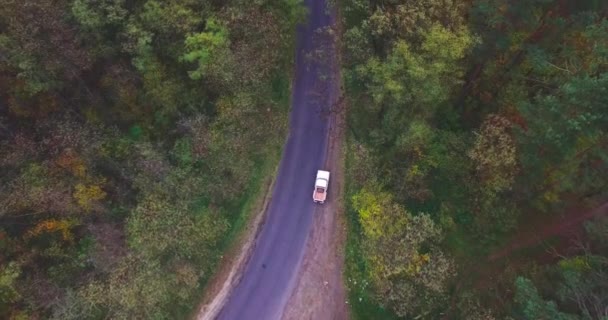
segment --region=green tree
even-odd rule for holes
[[[60,88],[64,83],[76,80],[80,85],[84,85],[81,75],[84,71],[90,68],[92,63],[91,55],[79,43],[76,30],[63,19],[63,14],[67,7],[66,1],[19,1],[17,2],[8,2],[0,8],[0,23],[4,26],[0,35],[0,48],[3,52],[4,60],[16,73],[17,77],[24,80],[22,93],[33,95],[49,90]]]
[[[517,171],[517,155],[515,142],[511,134],[511,128],[512,124],[505,118],[498,115],[490,115],[485,119],[480,131],[476,136],[475,142],[473,148],[469,151],[468,155],[475,163],[476,170],[479,177],[484,188],[490,192],[499,192],[508,190],[512,187]]]
[[[21,297],[16,287],[16,282],[17,278],[21,275],[21,271],[20,266],[15,263],[16,262],[12,262],[0,268],[0,315],[5,314],[10,308],[11,304]]]
[[[579,318],[577,316],[564,313],[558,310],[556,303],[552,301],[546,301],[539,295],[538,291],[532,282],[528,279],[522,277],[518,277],[515,283],[516,289],[515,298],[514,298],[522,315],[525,319],[546,320],[552,319],[561,320],[574,320]]]
[[[112,27],[121,26],[128,14],[124,0],[106,0],[102,1],[86,0],[73,0],[71,8],[72,13],[79,23],[88,29],[99,29],[104,30],[105,28]]]
[[[139,253],[149,259],[158,259],[162,257],[175,257],[191,259],[199,262],[214,259],[215,249],[220,237],[228,228],[227,222],[223,217],[206,210],[194,214],[187,208],[174,205],[158,196],[151,195],[142,200],[129,219],[128,226],[131,246]]]
[[[371,2],[367,8],[369,16],[360,26],[366,28],[368,33],[372,38],[374,42],[380,44],[379,48],[383,49],[376,53],[382,54],[391,48],[394,43],[403,40],[412,43],[419,41],[422,35],[439,24],[444,28],[451,30],[456,30],[461,29],[464,24],[463,14],[466,9],[466,5],[462,2],[450,0],[431,1],[417,0],[412,1],[383,1]]]
[[[447,280],[455,274],[452,260],[443,253],[437,245],[441,238],[441,231],[426,214],[413,216],[393,201],[391,196],[375,185],[365,187],[352,197],[353,208],[357,211],[364,236],[364,248],[367,270],[379,302],[394,310],[399,316],[422,314],[434,311],[439,307],[439,303],[446,298]]]
[[[398,210],[380,204],[382,196],[363,201],[374,184],[382,183],[383,191],[393,202],[417,212],[431,212],[445,226],[450,242],[447,246],[457,251],[460,264],[488,251],[518,227],[525,224],[541,211],[553,208],[561,210],[565,204],[577,206],[591,198],[602,198],[605,194],[606,149],[605,82],[608,42],[605,13],[608,3],[590,0],[576,2],[540,0],[513,3],[507,0],[443,1],[371,1],[349,0],[342,3],[344,28],[342,59],[347,96],[351,103],[349,123],[355,148],[350,148],[349,176],[359,203],[354,205],[361,227],[361,243],[366,256],[383,251],[367,239],[383,226],[385,217],[371,213]],[[596,298],[603,295],[602,281],[583,271],[566,275],[551,269],[551,276],[541,288],[553,288],[553,299],[571,313],[580,302],[592,307],[605,302]],[[521,282],[518,317],[541,318],[561,317],[556,304],[547,303],[526,283]],[[463,291],[473,294],[470,306],[456,313],[471,317],[500,317],[506,314],[499,301],[464,284],[454,295]],[[372,291],[382,297],[391,285],[405,287],[403,278],[393,276],[379,287],[377,277]],[[396,229],[408,229],[400,219],[391,220]],[[597,314],[580,311],[581,318],[598,318]],[[374,262],[367,261],[366,270],[373,270]],[[555,294],[563,289],[569,298]],[[387,300],[377,299],[382,305],[388,306]],[[506,271],[499,276],[513,277]],[[499,295],[505,292],[497,285]],[[408,297],[406,289],[400,297]]]
[[[462,69],[454,66],[465,56],[474,40],[467,30],[461,30],[455,33],[436,25],[429,30],[424,36],[424,40],[419,50],[413,51],[407,43],[402,41],[397,42],[386,62],[373,58],[365,66],[358,69],[358,73],[364,77],[369,76],[369,92],[376,104],[389,103],[400,103],[405,102],[416,103],[407,110],[411,113],[432,114],[433,109],[440,103],[447,99],[451,90],[463,75]]]
[[[200,79],[209,72],[208,70],[212,68],[214,64],[219,64],[226,67],[224,59],[230,56],[228,31],[226,27],[212,17],[206,20],[206,31],[189,35],[185,41],[185,45],[188,52],[183,56],[183,60],[187,62],[196,62],[198,68],[189,72],[190,77],[195,80]]]
[[[575,190],[579,192],[590,192],[602,187],[605,183],[594,178],[593,167],[588,164],[597,159],[606,159],[608,155],[600,146],[605,145],[607,137],[605,129],[608,125],[606,92],[608,87],[608,73],[595,77],[586,76],[573,78],[552,94],[539,97],[533,101],[522,104],[521,110],[526,122],[526,130],[521,130],[518,139],[522,150],[520,157],[524,172],[533,172],[537,186],[545,201],[554,202],[560,193]]]
[[[404,127],[408,127],[408,122],[415,118],[429,119],[433,117],[442,104],[449,98],[453,90],[461,80],[464,70],[458,66],[474,42],[474,38],[464,29],[452,32],[436,24],[425,34],[423,42],[420,48],[413,48],[404,41],[397,42],[385,62],[374,56],[363,65],[357,66],[355,75],[349,75],[349,82],[361,82],[365,84],[365,94],[374,102],[361,107],[367,112],[360,114],[365,118],[378,119],[376,126],[370,134],[378,144],[385,145],[393,141]]]
[[[270,1],[126,0],[28,0],[4,3],[0,9],[0,193],[0,318],[98,319],[103,318],[185,318],[194,307],[201,286],[218,265],[221,246],[231,239],[233,224],[259,182],[257,168],[271,166],[286,134],[290,74],[293,69],[293,54],[296,25],[306,14],[301,0]],[[269,139],[268,130],[276,133]]]

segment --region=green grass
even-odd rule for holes
[[[262,161],[258,161],[254,167],[252,178],[245,194],[240,198],[235,207],[241,209],[238,215],[229,215],[235,218],[230,221],[230,231],[222,243],[221,250],[224,251],[229,248],[240,235],[250,220],[254,218],[254,215],[259,214],[254,209],[255,205],[259,202],[261,197],[264,197],[267,190],[267,181],[276,174],[276,170],[280,159],[280,153],[273,152],[269,152],[267,157]]]

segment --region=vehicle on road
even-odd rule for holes
[[[321,170],[318,170],[316,175],[315,188],[313,194],[313,202],[322,204],[325,202],[327,194],[327,190],[330,176],[330,172]]]

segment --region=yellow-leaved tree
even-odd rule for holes
[[[393,200],[392,196],[376,185],[368,185],[352,197],[353,206],[358,214],[364,237],[363,246],[368,273],[377,298],[380,303],[392,309],[400,316],[422,314],[439,305],[445,297],[447,280],[454,274],[453,262],[439,248],[438,243],[441,239],[441,231],[427,214],[413,215]]]

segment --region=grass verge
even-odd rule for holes
[[[229,277],[235,264],[239,263],[245,243],[252,239],[253,233],[257,232],[260,215],[264,214],[264,207],[272,192],[272,186],[277,173],[285,141],[270,146],[267,152],[256,161],[248,187],[243,195],[229,210],[238,214],[230,214],[230,229],[220,244],[219,251],[223,254],[214,268],[214,272],[207,278],[200,288],[198,304],[191,312],[190,319],[196,318],[204,306],[212,302],[215,297],[220,291]],[[290,102],[290,81],[277,81],[277,85],[273,80],[273,99],[278,105],[285,106],[286,120],[288,119]],[[277,77],[283,80],[288,79],[284,77]],[[285,140],[288,133],[286,131]]]
[[[234,264],[238,262],[239,257],[246,241],[250,238],[251,233],[257,230],[255,223],[258,219],[258,215],[264,214],[263,209],[266,199],[272,191],[270,188],[273,184],[274,179],[277,171],[280,158],[275,152],[273,156],[269,156],[264,163],[260,165],[251,181],[248,191],[243,197],[240,211],[236,219],[231,222],[232,226],[229,232],[226,236],[220,248],[223,253],[222,257],[216,266],[215,271],[200,288],[199,299],[200,303],[192,312],[189,319],[196,319],[201,309],[201,307],[210,303],[221,289],[228,277]]]
[[[234,219],[230,221],[231,225],[230,231],[225,238],[220,250],[225,251],[234,245],[235,241],[239,238],[250,221],[255,218],[254,214],[258,214],[261,206],[265,197],[268,186],[275,177],[280,159],[280,152],[269,152],[268,156],[257,164],[249,187],[246,194],[242,198],[239,204],[240,212]]]

